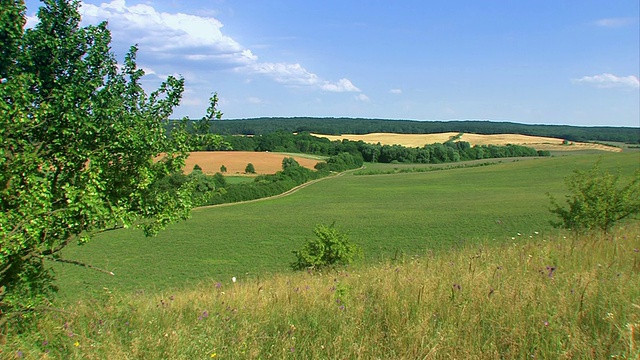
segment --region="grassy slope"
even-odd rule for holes
[[[468,244],[458,249],[426,254],[419,258],[379,264],[355,270],[317,274],[297,273],[250,280],[242,278],[235,284],[228,280],[219,284],[204,282],[188,291],[130,295],[115,294],[105,291],[95,299],[78,301],[64,309],[43,314],[38,320],[38,330],[7,339],[7,344],[0,346],[0,358],[14,358],[19,354],[27,358],[102,359],[426,359],[606,359],[638,359],[640,351],[640,223],[617,231],[613,238],[566,238],[536,234],[532,237],[501,244],[490,241]]]
[[[312,236],[311,231],[316,224],[336,222],[338,226],[350,232],[351,240],[364,247],[365,263],[373,263],[394,257],[398,254],[421,255],[428,249],[448,249],[455,245],[485,241],[505,242],[515,238],[532,236],[535,231],[544,234],[556,234],[549,224],[547,191],[560,196],[564,191],[563,179],[576,167],[590,167],[598,157],[575,155],[570,157],[529,160],[476,168],[409,174],[370,176],[343,176],[325,180],[285,198],[270,201],[194,211],[189,221],[172,226],[156,238],[145,238],[137,231],[119,231],[104,235],[81,248],[73,247],[66,251],[65,256],[114,271],[115,277],[71,266],[57,267],[63,297],[74,298],[86,291],[102,291],[103,287],[126,290],[163,290],[190,286],[202,280],[254,277],[263,276],[270,272],[287,272],[289,262],[293,260],[291,251],[300,247],[304,240]],[[639,153],[603,155],[604,166],[619,167],[628,175],[638,166]]]

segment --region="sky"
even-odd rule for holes
[[[174,117],[200,118],[205,114],[209,97],[216,91],[224,119],[260,117],[351,117],[420,120],[480,120],[507,121],[529,124],[561,124],[587,126],[640,126],[640,2],[636,0],[412,0],[385,1],[370,0],[87,0],[80,3],[83,26],[107,20],[113,37],[112,50],[122,60],[131,45],[139,45],[138,66],[145,70],[144,86],[150,93],[170,74],[185,77],[185,91],[182,103],[174,112]],[[27,26],[34,26],[40,1],[27,0]]]

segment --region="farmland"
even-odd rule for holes
[[[174,225],[154,238],[146,238],[134,230],[125,230],[99,237],[85,246],[69,248],[64,255],[115,272],[114,277],[76,267],[64,266],[57,267],[61,290],[64,298],[105,288],[127,291],[143,290],[152,291],[182,288],[206,280],[227,279],[232,276],[258,278],[271,273],[287,272],[292,258],[291,251],[300,247],[316,224],[334,222],[349,233],[353,241],[364,248],[363,264],[372,264],[399,256],[420,256],[428,250],[440,251],[465,244],[483,241],[498,242],[525,241],[536,232],[547,234],[558,233],[549,224],[547,191],[561,197],[565,190],[563,179],[575,168],[588,168],[600,157],[605,166],[628,176],[638,167],[638,152],[620,154],[580,155],[498,163],[492,166],[395,175],[360,176],[348,175],[326,179],[284,198],[219,208],[196,209],[188,221]],[[377,168],[399,166],[376,164]]]
[[[532,147],[538,150],[563,151],[597,150],[617,152],[622,151],[619,148],[600,144],[580,142],[567,142],[566,145],[564,139],[550,137],[532,136],[516,134],[494,134],[488,135],[463,133],[459,140],[469,142],[472,146],[477,145],[503,145],[512,144]],[[392,145],[396,144],[411,147],[419,147],[436,142],[443,143],[459,134],[451,131],[446,133],[423,134],[372,133],[363,135],[332,135],[312,134],[315,136],[328,138],[332,141],[346,139],[354,141],[361,141],[372,143],[379,143],[383,145]]]
[[[548,158],[494,160],[491,166],[460,168],[431,165],[439,171],[386,175],[357,176],[354,172],[321,180],[286,197],[231,206],[194,209],[190,220],[170,227],[156,238],[144,238],[137,231],[125,230],[102,236],[82,247],[68,248],[64,255],[113,271],[115,276],[71,266],[56,266],[62,297],[55,306],[61,309],[40,315],[36,332],[8,339],[1,351],[28,357],[95,358],[358,358],[501,358],[609,357],[634,358],[639,352],[640,315],[637,309],[640,284],[638,270],[640,231],[637,219],[615,229],[612,237],[580,236],[550,227],[546,191],[561,197],[566,191],[562,180],[575,169],[586,169],[599,159],[603,167],[619,173],[626,182],[639,167],[639,152],[566,155]],[[334,222],[364,248],[365,258],[353,268],[316,273],[290,272],[291,250],[299,248],[316,224]],[[366,164],[380,171],[412,164]]]

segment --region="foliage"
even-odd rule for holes
[[[341,231],[335,227],[335,224],[328,226],[320,224],[315,227],[313,232],[317,237],[307,241],[302,249],[293,251],[297,259],[291,265],[292,270],[319,269],[339,265],[348,265],[363,252],[359,246],[350,242],[347,233]]]
[[[607,234],[618,221],[640,214],[640,170],[637,170],[634,177],[629,184],[622,186],[618,184],[620,175],[613,175],[607,170],[600,170],[600,162],[597,162],[592,168],[586,171],[577,170],[570,176],[566,178],[566,184],[571,194],[566,196],[566,201],[568,208],[562,206],[550,195],[552,207],[550,211],[560,217],[560,222],[553,223],[556,226],[571,229],[581,232],[585,231],[600,230]]]
[[[183,119],[182,122],[183,127],[189,129],[189,124],[190,126],[189,146],[191,151],[205,151],[228,150],[232,147],[228,142],[224,141],[223,137],[212,132],[212,121],[221,120],[223,113],[216,108],[219,100],[216,92],[209,98],[209,107],[207,108],[206,115],[199,120],[195,121],[192,121],[187,118]]]
[[[640,127],[588,127],[561,125],[520,124],[511,122],[504,122],[469,120],[465,121],[426,121],[350,118],[321,118],[303,117],[283,118],[273,117],[269,118],[239,119],[222,121],[217,124],[217,130],[220,134],[231,135],[239,134],[252,135],[263,135],[275,132],[283,132],[294,133],[308,132],[332,135],[351,134],[363,134],[381,132],[387,132],[407,134],[421,134],[449,132],[483,134],[521,134],[526,135],[552,137],[574,141],[610,141],[640,144]]]
[[[226,173],[227,171],[227,169],[225,165],[221,165],[220,170],[221,173]]]
[[[140,85],[144,72],[136,66],[136,47],[131,47],[122,64],[118,65],[109,45],[112,38],[105,22],[95,26],[81,27],[77,1],[46,0],[38,12],[39,23],[33,28],[24,30],[25,10],[22,1],[3,1],[0,26],[0,74],[9,80],[0,86],[0,230],[0,314],[18,310],[30,311],[52,292],[50,267],[44,264],[44,260],[77,263],[60,257],[60,251],[72,243],[83,244],[96,234],[130,226],[141,227],[146,235],[153,235],[170,223],[188,217],[191,206],[191,184],[185,183],[168,193],[161,190],[155,183],[182,167],[188,150],[186,133],[179,127],[167,134],[166,125],[174,107],[178,105],[183,92],[184,80],[169,76],[157,90],[147,95]]]
[[[250,174],[255,174],[256,172],[254,165],[252,163],[248,163],[246,167],[245,168],[245,173]]]

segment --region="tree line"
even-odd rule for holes
[[[331,156],[344,153],[360,156],[365,162],[395,163],[421,163],[428,164],[494,158],[542,156],[550,156],[549,151],[537,151],[533,148],[517,145],[498,146],[494,145],[481,145],[471,146],[469,142],[455,141],[460,135],[444,143],[427,144],[422,147],[407,147],[400,145],[389,145],[373,144],[362,141],[354,141],[345,139],[341,141],[332,141],[328,139],[314,136],[307,133],[291,133],[283,131],[279,131],[271,133],[253,136],[236,136],[226,135],[222,136],[224,142],[229,144],[233,150],[250,151],[295,152]]]
[[[513,133],[526,135],[551,137],[580,142],[597,141],[609,141],[640,144],[640,127],[594,127],[559,125],[533,125],[510,122],[498,122],[473,120],[463,121],[428,121],[351,118],[325,118],[299,117],[287,118],[269,117],[267,118],[237,119],[228,119],[215,122],[215,133],[227,135],[261,135],[279,131],[292,132],[308,132],[332,135],[353,134],[364,134],[378,132],[421,134],[449,132],[458,132],[482,134],[492,134]]]

